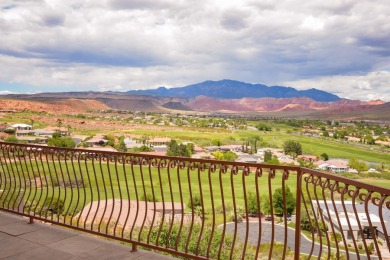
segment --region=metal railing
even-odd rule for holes
[[[299,167],[245,163],[135,154],[60,148],[18,144],[0,143],[0,210],[11,212],[38,220],[68,227],[132,244],[133,251],[139,246],[149,250],[156,250],[181,257],[199,259],[250,259],[267,258],[294,259],[315,257],[328,258],[364,259],[381,258],[389,254],[390,190],[330,174]]]

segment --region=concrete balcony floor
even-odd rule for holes
[[[173,259],[170,257],[151,252],[140,250],[136,252],[130,252],[131,248],[128,246],[122,245],[118,243],[94,236],[71,230],[41,223],[28,224],[28,219],[17,215],[10,214],[0,211],[0,259],[41,259],[39,260],[52,259],[60,260],[65,259],[92,259],[96,260],[101,259],[150,259]]]

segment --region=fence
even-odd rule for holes
[[[138,245],[148,250],[156,250],[181,257],[197,259],[250,259],[267,258],[298,259],[302,257],[329,257],[360,259],[380,258],[389,254],[390,190],[341,177],[337,175],[296,167],[146,155],[48,147],[31,145],[0,143],[0,209],[35,219],[130,243],[135,251]]]

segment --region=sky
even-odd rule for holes
[[[161,87],[180,87],[209,80],[231,79],[251,83],[290,86],[299,89],[318,88],[349,99],[390,101],[390,0],[309,0],[240,0],[84,0],[0,0],[0,94],[78,91],[125,91],[135,89],[147,89]]]

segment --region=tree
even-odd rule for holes
[[[277,188],[279,189],[276,189],[273,195],[273,202],[275,214],[280,215],[284,214],[283,213],[283,193],[282,188]],[[286,186],[285,191],[285,195],[286,213],[289,214],[289,215],[293,213],[295,209],[295,203],[296,203],[295,199],[288,186]]]
[[[298,156],[296,155],[301,155],[302,153],[302,147],[300,143],[298,141],[294,140],[288,140],[284,142],[283,147],[284,153],[287,154],[291,155],[294,159]]]
[[[63,123],[61,119],[57,119],[57,124],[58,128],[62,128],[61,127]]]
[[[358,171],[358,173],[360,173],[368,170],[368,166],[365,162],[358,160],[354,158],[351,158],[348,163],[348,166]]]
[[[61,136],[61,132],[60,131],[56,131],[52,134],[52,138],[60,138]]]
[[[74,148],[76,145],[74,141],[69,137],[58,137],[56,138],[49,138],[48,143],[49,146],[61,147]]]
[[[4,131],[5,133],[10,134],[15,134],[16,130],[15,128],[6,128]]]
[[[225,152],[223,156],[223,160],[230,161],[234,161],[238,156],[238,155],[231,151],[226,151],[228,152]]]
[[[15,135],[11,135],[11,136],[5,138],[4,141],[7,142],[14,143],[18,143],[19,141],[16,137]]]
[[[211,141],[211,145],[216,146],[221,146],[222,144],[220,140],[216,139],[215,139]]]
[[[217,151],[211,154],[218,160],[233,161],[238,157],[234,152],[230,151],[224,153],[220,151]]]
[[[256,128],[260,131],[272,131],[272,127],[268,125],[263,123],[260,123],[256,125]]]
[[[264,162],[267,163],[272,160],[272,152],[270,150],[266,150],[264,153]]]
[[[319,156],[325,161],[328,161],[329,159],[329,157],[327,153],[323,153]]]
[[[124,141],[124,137],[123,136],[119,138],[119,142],[118,151],[122,152],[126,152],[127,150],[127,149],[126,145]]]
[[[329,132],[325,130],[325,131],[322,132],[324,137],[329,137]]]
[[[255,216],[258,216],[258,207],[256,194],[252,192],[249,192],[248,195],[247,199],[248,207],[248,213]]]
[[[253,136],[249,137],[248,142],[251,144],[253,144],[253,149],[250,150],[253,152],[257,152],[257,142],[262,141],[262,138],[260,136],[256,135],[257,136]]]
[[[365,138],[366,143],[372,145],[376,144],[375,143],[375,139],[370,135],[367,135]]]
[[[271,214],[270,207],[270,200],[268,196],[264,195],[263,196],[262,195],[260,199],[261,205],[261,213],[265,215],[269,215]]]
[[[166,154],[169,156],[189,157],[191,157],[191,154],[189,150],[186,145],[180,144],[178,144],[176,140],[171,140],[167,145],[167,150]]]

